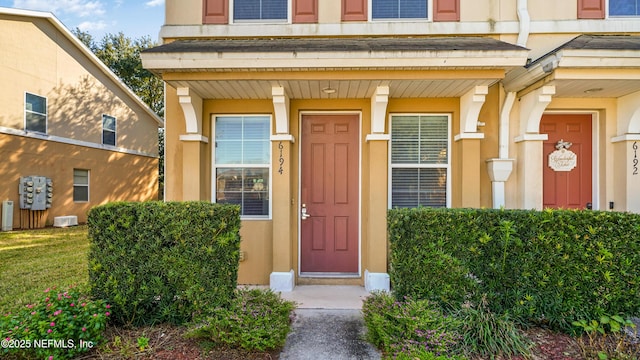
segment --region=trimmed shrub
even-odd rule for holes
[[[617,314],[631,316],[640,312],[640,215],[616,212],[560,210],[531,211],[521,210],[464,209],[419,209],[390,209],[388,216],[390,251],[390,275],[393,288],[398,298],[406,295],[427,299],[447,299],[444,305],[456,307],[465,299],[477,304],[482,296],[486,296],[489,309],[496,314],[509,313],[513,319],[525,322],[540,323],[570,332],[576,330],[570,325],[574,320],[598,318],[605,314]],[[464,294],[464,298],[442,294],[443,288],[433,283],[447,277],[449,284],[445,294]],[[447,259],[448,265],[433,263],[433,259]]]
[[[118,323],[138,325],[165,322],[180,324],[190,321],[212,308],[229,305],[237,285],[237,274],[239,263],[239,210],[237,206],[214,204],[206,202],[155,202],[137,203],[119,202],[93,208],[88,214],[89,236],[91,243],[89,258],[89,277],[93,295],[98,298],[108,299],[114,310],[113,320]]]

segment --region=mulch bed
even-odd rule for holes
[[[192,339],[185,339],[183,335],[185,331],[184,327],[168,325],[157,325],[159,326],[124,329],[116,327],[109,327],[106,332],[107,345],[93,350],[89,353],[78,358],[75,360],[108,360],[125,359],[148,360],[207,360],[211,359],[220,360],[279,360],[280,349],[269,352],[252,352],[239,349],[223,349],[209,347]],[[531,358],[513,357],[512,360],[586,360],[577,339],[565,334],[554,332],[547,329],[534,327],[523,331],[534,344]],[[149,339],[147,347],[141,350],[136,342],[142,337]],[[487,360],[490,358],[480,357],[475,357],[470,360]],[[502,357],[496,357],[495,360],[507,360]]]

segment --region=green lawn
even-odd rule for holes
[[[0,314],[14,312],[24,305],[43,299],[43,290],[55,286],[60,290],[74,284],[82,286],[86,285],[88,281],[87,255],[89,250],[88,231],[86,225],[67,228],[51,228],[36,230],[0,232]]]

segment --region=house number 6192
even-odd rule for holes
[[[632,175],[638,175],[638,166],[639,162],[637,153],[638,149],[638,145],[637,141],[635,141],[632,147],[634,151],[634,157],[632,162],[633,164],[633,171]]]

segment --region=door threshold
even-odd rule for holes
[[[301,277],[308,278],[359,278],[361,277],[359,273],[345,273],[325,272],[301,272],[299,276]]]

